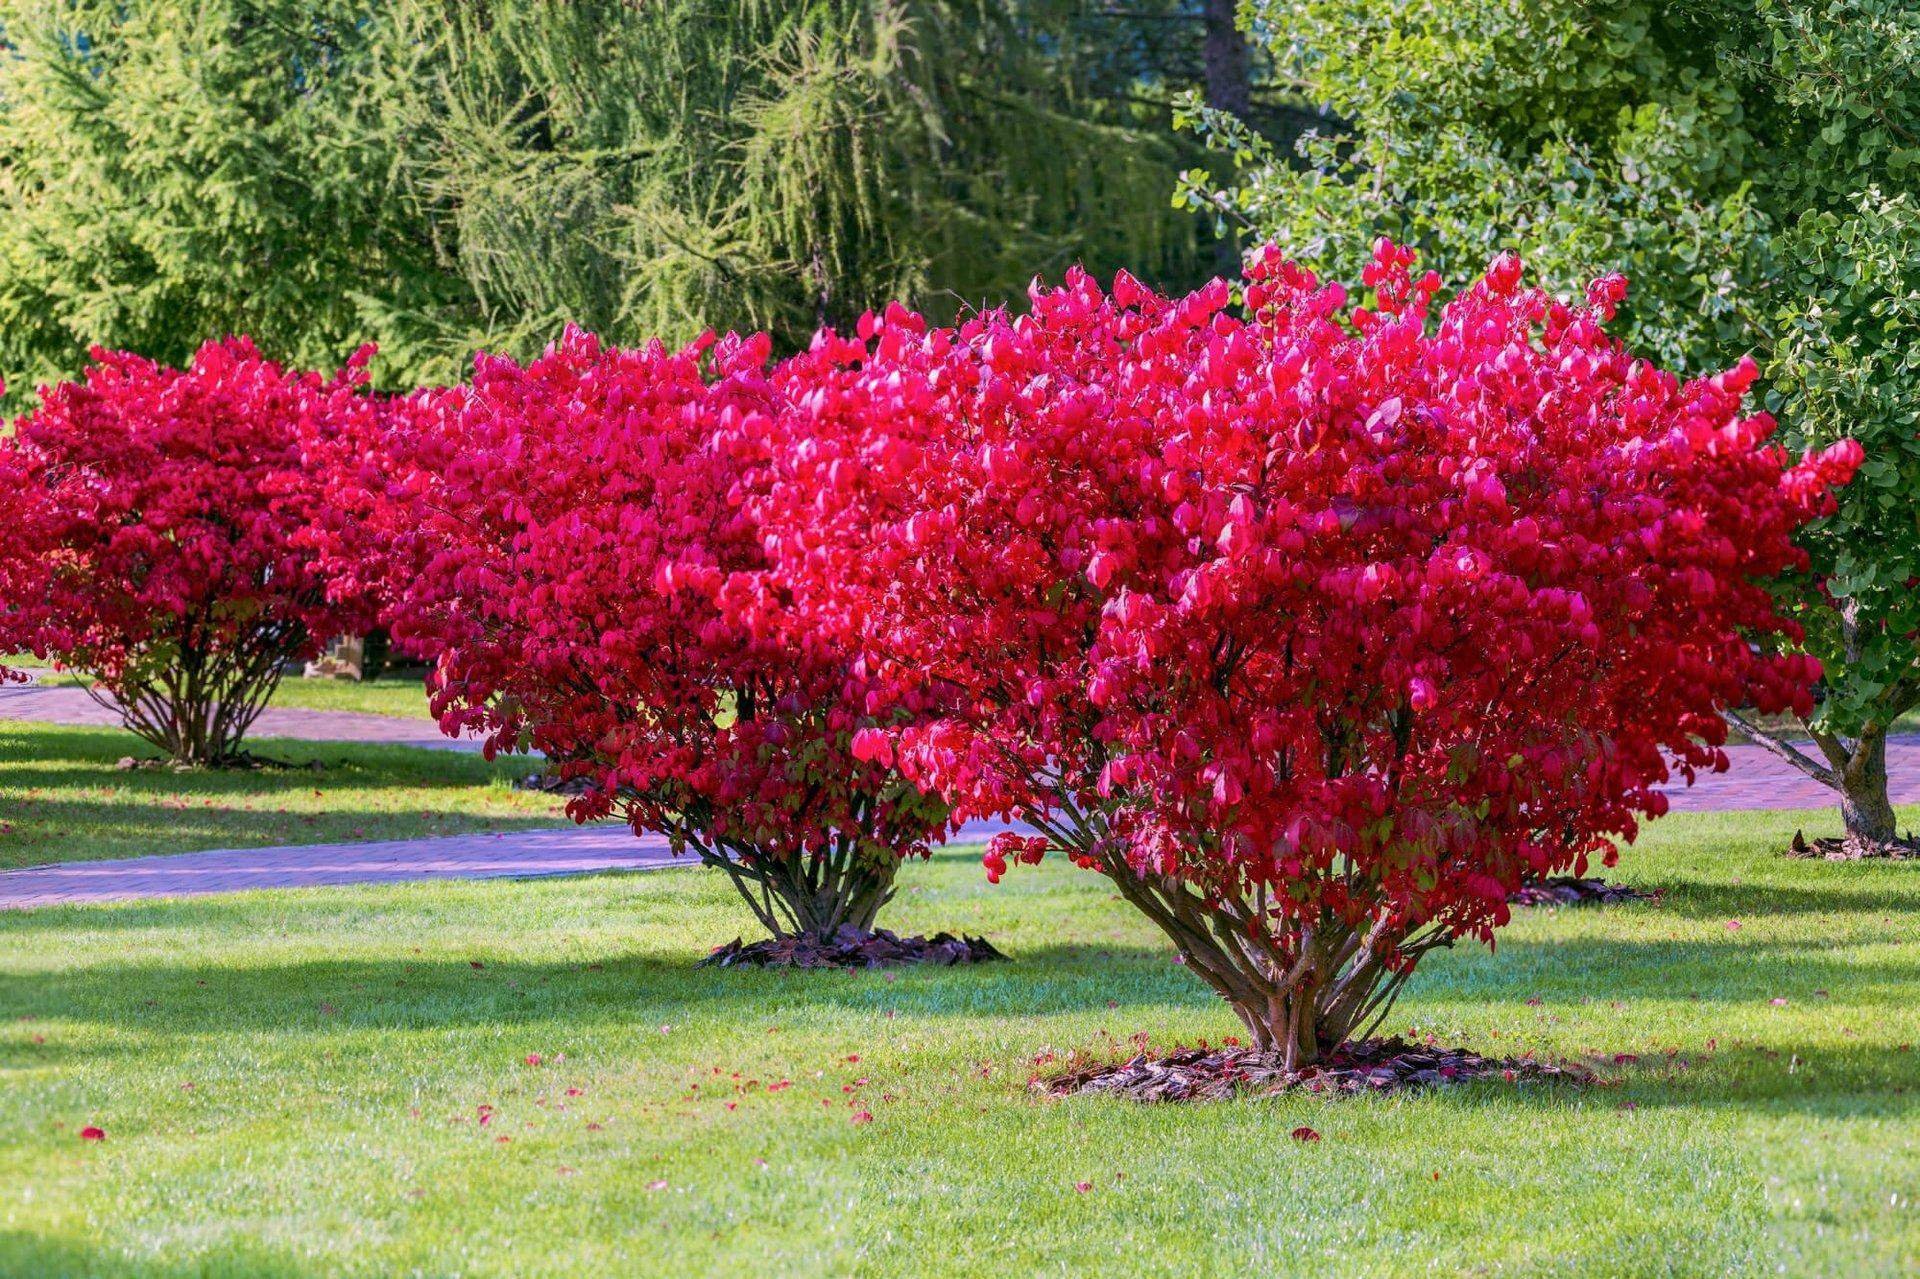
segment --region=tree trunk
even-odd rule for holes
[[[1251,95],[1248,48],[1245,36],[1237,24],[1238,0],[1204,0],[1205,32],[1203,50],[1206,101],[1209,106],[1245,118],[1251,110]]]
[[[1838,777],[1842,813],[1847,835],[1877,845],[1892,843],[1897,837],[1895,812],[1890,800],[1886,760],[1886,737],[1884,728],[1876,728],[1861,736]]]
[[[1365,931],[1335,922],[1278,925],[1259,905],[1235,898],[1209,899],[1176,880],[1138,874],[1109,843],[1080,843],[1120,893],[1170,936],[1185,966],[1227,1001],[1246,1028],[1256,1049],[1279,1057],[1284,1068],[1294,1071],[1317,1063],[1354,1037],[1368,1035],[1385,1017],[1421,954],[1448,943],[1443,933],[1430,931],[1411,938],[1380,923]],[[1028,819],[1041,826],[1045,819],[1030,815]]]
[[[1897,842],[1896,816],[1890,798],[1886,759],[1886,724],[1870,724],[1859,737],[1850,741],[1836,734],[1809,730],[1825,762],[1806,753],[1783,736],[1760,725],[1739,711],[1725,710],[1722,715],[1755,743],[1839,794],[1847,840],[1882,849]]]
[[[698,841],[689,841],[699,850],[702,861],[725,871],[739,894],[772,938],[811,936],[828,938],[848,929],[863,937],[873,932],[878,911],[892,898],[897,862],[882,866],[860,857],[854,849],[842,845],[825,857],[776,858],[756,856],[751,850],[712,847]]]
[[[1248,47],[1245,36],[1236,23],[1238,0],[1205,0],[1203,56],[1206,101],[1209,106],[1245,119],[1251,108]],[[1238,235],[1231,226],[1222,226],[1214,246],[1215,270],[1224,277],[1233,278],[1240,274],[1242,265]]]

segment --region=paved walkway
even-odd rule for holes
[[[527,877],[660,868],[674,863],[663,838],[635,838],[624,826],[610,825],[348,844],[212,851],[111,861],[84,862],[0,872],[0,909],[237,891],[246,889],[464,878]],[[1757,746],[1730,747],[1730,772],[1702,777],[1695,786],[1668,789],[1675,812],[1832,807],[1834,794]],[[445,739],[426,722],[346,712],[269,708],[256,724],[255,736],[386,743],[441,749],[473,749],[476,744]],[[112,726],[116,719],[76,687],[0,688],[0,719]],[[1920,803],[1920,735],[1891,739],[1888,761],[1895,803]],[[956,838],[981,841],[1003,827],[996,823],[973,823]]]
[[[479,741],[454,739],[441,734],[433,721],[365,713],[294,708],[269,707],[260,713],[248,735],[249,740],[274,738],[401,745],[430,749],[478,751]],[[66,685],[32,685],[0,685],[0,719],[95,727],[119,727],[118,715],[100,705],[82,688]]]
[[[69,863],[0,872],[0,909],[221,893],[253,889],[452,879],[543,876],[657,868],[674,863],[664,838],[636,839],[624,825],[609,825],[353,843],[209,851],[118,860]]]
[[[1691,789],[1678,784],[1667,788],[1672,811],[1711,811],[1822,808],[1838,805],[1836,794],[1761,747],[1749,745],[1729,746],[1730,770],[1725,774],[1702,775]],[[1920,804],[1920,735],[1904,735],[1888,738],[1888,766],[1891,800],[1897,804]],[[1807,742],[1803,748],[1818,759],[1817,749]]]
[[[625,825],[606,823],[584,827],[354,843],[208,851],[117,860],[68,863],[0,872],[0,910],[145,898],[191,896],[258,889],[455,879],[527,878],[698,864],[691,856],[674,858],[663,836],[635,837]],[[979,842],[1007,827],[1003,823],[975,822],[962,829],[957,842]]]

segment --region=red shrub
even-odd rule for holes
[[[395,407],[388,439],[359,470],[343,469],[336,543],[343,558],[372,556],[391,583],[396,638],[440,654],[431,686],[443,729],[486,733],[488,750],[543,750],[564,778],[588,785],[568,809],[580,821],[616,813],[639,830],[658,830],[728,874],[766,928],[776,935],[870,930],[903,855],[925,855],[946,814],[884,766],[854,759],[849,741],[860,724],[841,652],[787,632],[775,606],[749,627],[719,605],[730,579],[762,567],[755,531],[729,499],[740,441],[756,436],[771,406],[764,338],[698,344],[685,350],[609,348],[577,330],[525,368],[506,358],[481,358],[470,387],[420,395]]]
[[[825,336],[778,373],[792,405],[751,506],[800,612],[824,633],[859,641],[875,684],[914,696],[938,690],[950,709],[858,745],[966,809],[1026,815],[1048,838],[997,840],[985,856],[990,876],[1056,848],[1103,874],[1171,936],[1191,969],[1232,1003],[1259,1045],[1308,1062],[1380,1017],[1419,957],[1464,935],[1490,941],[1521,878],[1615,859],[1612,841],[1666,808],[1656,782],[1724,766],[1720,704],[1806,707],[1809,663],[1750,646],[1786,629],[1758,581],[1801,562],[1789,538],[1858,464],[1854,447],[1790,467],[1765,416],[1739,415],[1753,366],[1685,384],[1624,352],[1601,331],[1625,284],[1605,279],[1574,309],[1519,287],[1519,262],[1506,257],[1433,323],[1427,314],[1435,279],[1411,280],[1411,255],[1384,244],[1366,274],[1378,305],[1346,311],[1343,293],[1265,251],[1249,274],[1250,319],[1235,318],[1224,282],[1169,301],[1120,276],[1109,295],[1083,274],[1034,297],[1030,316],[989,313],[949,332],[898,309],[863,322],[861,340]]]
[[[359,602],[339,595],[293,539],[318,513],[318,489],[301,461],[301,433],[339,429],[370,410],[360,386],[366,351],[332,378],[286,370],[262,357],[245,338],[205,345],[185,371],[163,367],[129,353],[98,350],[84,380],[47,387],[40,407],[17,420],[13,437],[0,442],[0,486],[13,523],[0,554],[0,581],[10,593],[4,621],[8,641],[92,675],[130,729],[182,762],[220,765],[236,758],[240,740],[277,684],[283,663],[312,655],[328,637],[365,621]]]

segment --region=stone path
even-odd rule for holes
[[[248,889],[462,878],[528,877],[658,868],[676,863],[660,837],[636,838],[622,825],[345,844],[212,851],[111,861],[84,862],[0,872],[0,909],[227,892]],[[1731,771],[1701,778],[1695,786],[1669,789],[1673,811],[1711,811],[1832,807],[1833,794],[1757,746],[1730,747]],[[439,749],[473,749],[475,744],[440,737],[427,722],[345,712],[269,708],[256,725],[256,736],[396,744]],[[0,688],[0,719],[108,726],[117,722],[80,689],[67,687]],[[1891,739],[1887,759],[1895,803],[1920,803],[1920,735]],[[956,838],[969,842],[985,839],[1004,826],[974,822]]]
[[[1692,788],[1677,785],[1667,788],[1672,811],[1770,810],[1836,807],[1836,793],[1809,778],[1784,761],[1756,745],[1729,746],[1730,768],[1727,773],[1701,776]],[[1887,761],[1892,801],[1896,804],[1920,804],[1920,735],[1901,735],[1888,739]],[[1808,742],[1803,748],[1817,757],[1817,750]]]
[[[0,872],[0,910],[145,898],[191,896],[258,889],[453,879],[525,878],[698,865],[692,857],[675,858],[662,836],[635,837],[625,825],[606,823],[593,826],[354,843],[208,851],[117,860],[68,863]],[[1004,823],[969,823],[956,840],[976,843],[1007,827]]]
[[[479,742],[442,736],[433,721],[355,712],[269,707],[261,712],[248,736],[249,740],[274,738],[400,745],[429,749],[478,751]],[[85,690],[75,686],[0,685],[0,719],[95,727],[119,727],[118,715],[98,704]]]
[[[450,879],[542,876],[656,868],[674,863],[664,838],[636,839],[625,826],[608,825],[503,833],[429,837],[418,839],[198,852],[106,861],[78,862],[0,872],[0,909],[161,897],[190,896],[255,889]]]

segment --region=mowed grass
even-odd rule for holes
[[[1773,854],[1796,826],[1825,830],[1819,814],[1668,818],[1617,872],[1670,890],[1660,905],[1531,913],[1505,932],[1497,955],[1467,946],[1426,963],[1392,1024],[1493,1053],[1531,1052],[1603,1063],[1607,1085],[1579,1091],[1487,1084],[1389,1099],[1284,1099],[1156,1108],[1105,1099],[1041,1100],[1027,1086],[1049,1053],[1123,1054],[1232,1033],[1233,1020],[1095,876],[1055,862],[990,887],[965,849],[909,869],[891,924],[987,933],[1016,960],[1008,965],[856,975],[697,970],[700,955],[750,926],[722,879],[695,869],[574,880],[316,890],[0,914],[0,1274],[108,1276],[1051,1275],[1901,1275],[1920,1269],[1920,865],[1795,864]],[[1325,1136],[1314,1145],[1288,1139],[1304,1123]]]
[[[49,863],[220,848],[407,838],[428,835],[552,826],[566,822],[555,796],[512,790],[511,779],[534,768],[525,758],[488,763],[476,754],[392,746],[276,740],[255,744],[260,753],[293,767],[242,771],[118,770],[121,757],[153,753],[122,731],[0,721],[0,869]]]
[[[371,681],[358,681],[290,676],[282,678],[269,704],[277,708],[345,711],[431,721],[423,677],[416,675],[383,675]],[[32,657],[5,657],[4,664],[32,672],[39,683],[48,686],[85,687],[93,682],[90,678],[71,671],[55,671],[51,666]]]

